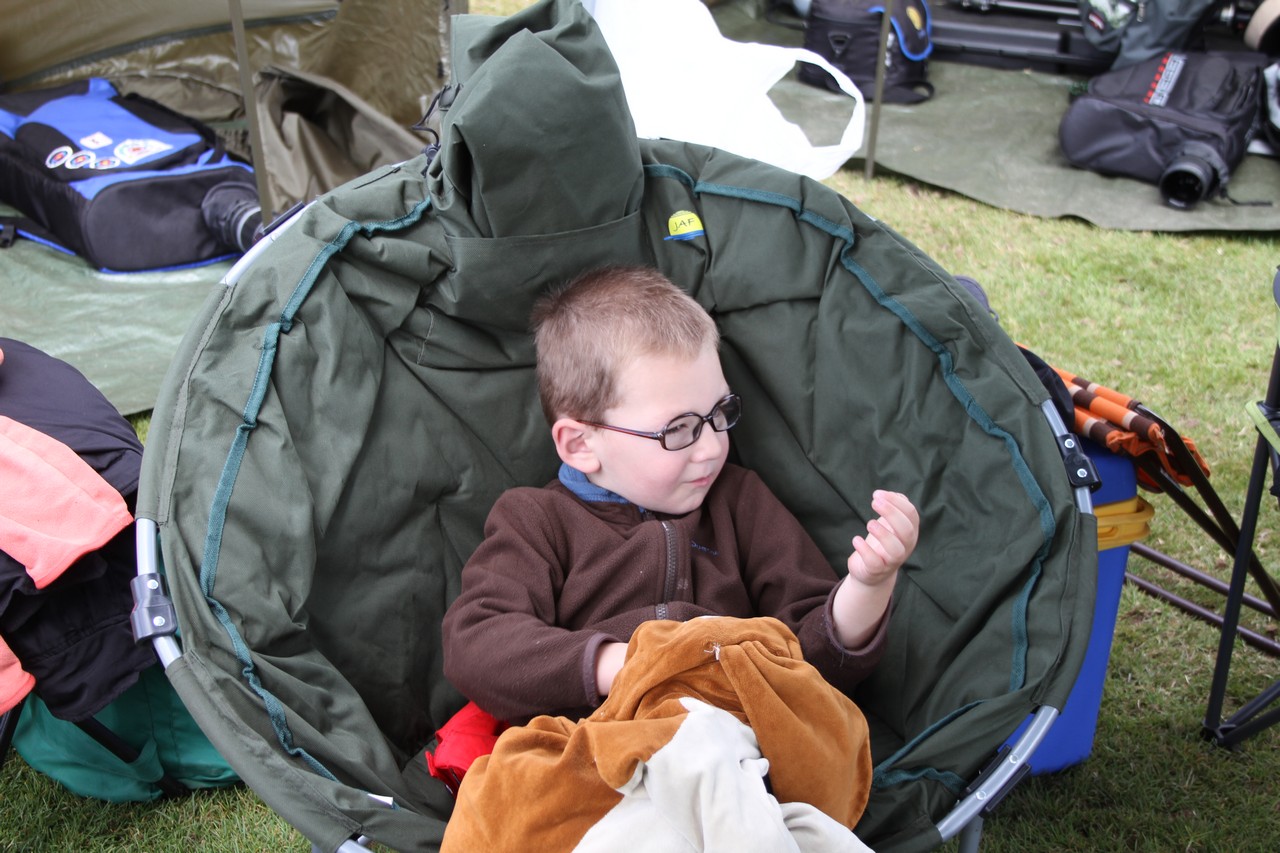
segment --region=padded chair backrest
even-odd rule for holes
[[[634,137],[617,73],[594,24],[576,2],[548,0],[506,20],[459,19],[454,63],[463,85],[444,119],[441,152],[371,174],[320,199],[236,270],[235,280],[212,296],[175,360],[151,426],[140,514],[156,520],[182,629],[184,653],[169,675],[213,741],[268,803],[324,848],[358,832],[399,849],[435,849],[451,803],[442,786],[415,778],[413,756],[462,700],[441,676],[439,624],[494,498],[510,485],[548,482],[557,463],[536,399],[527,311],[538,294],[584,269],[608,263],[653,263],[691,292],[720,323],[726,375],[750,413],[732,435],[735,451],[797,513],[841,573],[851,536],[864,529],[872,487],[906,490],[923,510],[922,542],[897,587],[887,660],[857,697],[873,726],[877,772],[872,801],[859,832],[876,850],[934,847],[933,824],[989,755],[1035,706],[1063,703],[1083,657],[1091,611],[1092,519],[1077,512],[1041,404],[1047,395],[1014,346],[962,286],[903,238],[818,182],[712,149]],[[397,811],[371,805],[365,791],[395,797]],[[703,233],[684,237],[695,215]]]

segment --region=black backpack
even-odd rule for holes
[[[1152,2],[1141,0],[1077,0],[1085,39],[1103,53],[1112,55],[1111,69],[1118,69],[1159,57],[1169,51],[1182,51],[1204,48],[1204,25],[1210,21],[1216,8],[1224,5],[1218,0],[1187,0]]]
[[[1262,68],[1266,59],[1254,53],[1172,53],[1099,75],[1090,80],[1086,91],[1074,98],[1062,117],[1058,135],[1062,152],[1072,165],[1107,175],[1125,176],[1157,185],[1167,205],[1188,209],[1203,199],[1224,196],[1230,175],[1243,158],[1254,134],[1263,99]]]
[[[856,84],[866,100],[873,100],[877,61],[884,8],[883,0],[812,0],[805,28],[804,47],[821,56],[843,72]],[[932,96],[934,87],[928,81],[927,59],[932,51],[930,14],[925,0],[896,0],[893,5],[886,56],[883,100],[887,102],[918,103]],[[804,82],[833,90],[839,89],[831,75],[816,65],[800,64],[799,79]]]

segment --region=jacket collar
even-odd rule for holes
[[[587,503],[609,503],[630,504],[628,500],[610,490],[606,489],[591,482],[584,473],[570,466],[566,463],[562,463],[558,475],[559,481],[577,497]]]

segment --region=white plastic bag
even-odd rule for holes
[[[669,138],[711,146],[768,163],[820,180],[834,174],[862,146],[865,110],[862,93],[846,75],[814,52],[803,49],[728,40],[721,35],[708,8],[699,0],[590,0],[584,3],[596,19],[620,69],[625,92],[639,137]],[[837,145],[814,146],[799,126],[787,120],[767,95],[770,89],[800,61],[814,63],[830,73],[854,102],[852,116]]]

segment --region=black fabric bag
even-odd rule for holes
[[[49,89],[0,96],[0,200],[22,212],[26,218],[7,223],[19,233],[81,256],[97,267],[114,272],[187,266],[237,254],[247,248],[261,219],[252,169],[225,154],[212,130],[149,99],[119,94],[107,79],[92,78]]]
[[[1204,46],[1204,26],[1222,4],[1216,0],[1163,0],[1156,2],[1141,0],[1078,0],[1082,27],[1085,38],[1101,52],[1113,55],[1111,70],[1158,58],[1167,52],[1198,49]]]
[[[95,715],[137,681],[138,674],[156,662],[154,651],[133,641],[130,619],[133,601],[129,583],[137,575],[135,535],[131,524],[102,546],[82,554],[47,586],[37,587],[23,563],[0,547],[0,634],[36,682],[34,690],[55,717],[76,722]],[[144,449],[131,425],[75,367],[21,341],[0,337],[0,415],[41,433],[71,449],[121,495],[131,512],[135,506]],[[5,481],[5,489],[40,491],[56,507],[57,485]]]
[[[858,87],[867,101],[873,100],[882,18],[884,10],[883,0],[813,0],[805,28],[804,47],[823,57],[846,74]],[[925,0],[894,0],[885,61],[884,102],[917,103],[932,97],[934,87],[928,81],[927,60],[932,51],[930,14]],[[839,89],[831,75],[816,65],[800,64],[799,79],[804,82],[833,90]]]
[[[1262,57],[1246,53],[1168,53],[1160,57],[1099,75],[1088,82],[1087,90],[1073,100],[1065,112],[1059,127],[1060,148],[1070,164],[1106,175],[1125,176],[1157,185],[1166,204],[1188,209],[1201,200],[1225,195],[1230,174],[1243,158],[1255,130],[1263,98]]]

